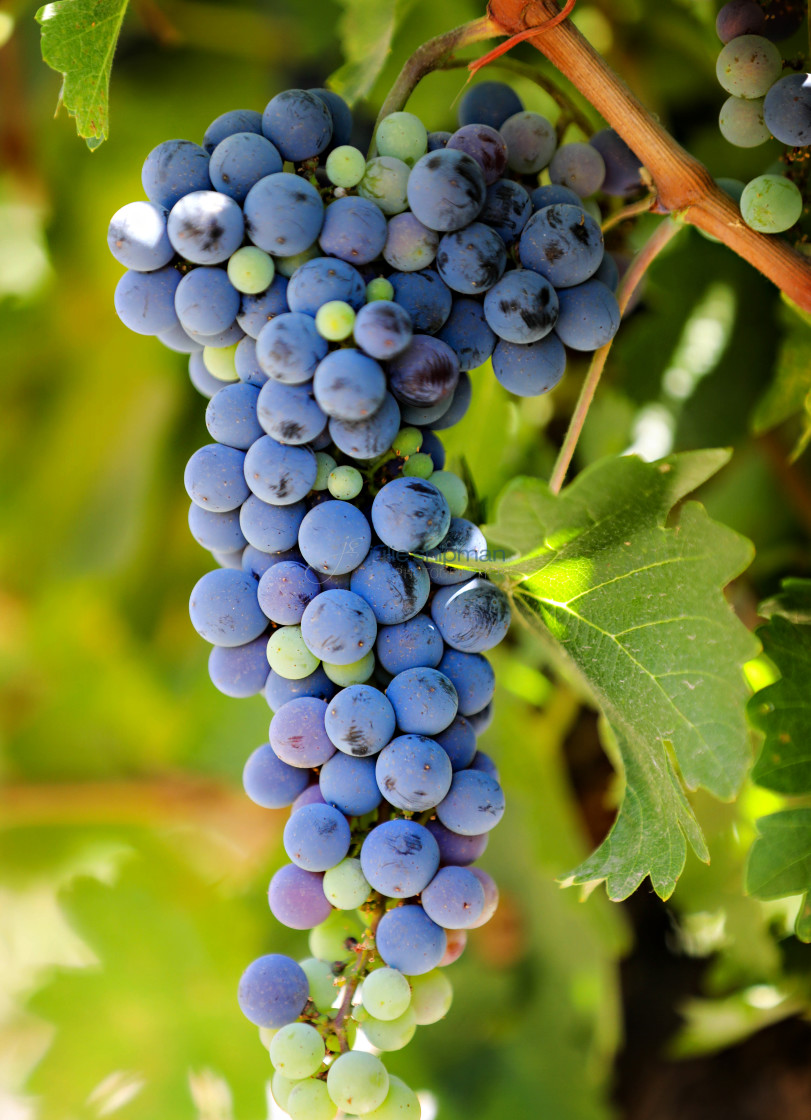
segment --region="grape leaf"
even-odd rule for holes
[[[376,0],[372,5],[365,0],[341,0],[344,11],[339,27],[341,40],[346,62],[329,77],[328,85],[347,100],[350,106],[368,94],[379,76],[391,50],[392,39],[412,0]]]
[[[59,101],[75,119],[78,136],[85,139],[91,151],[107,139],[109,130],[108,97],[113,55],[129,0],[58,0],[39,9],[35,17],[42,26],[42,57],[49,66],[64,75]]]
[[[721,589],[750,563],[752,548],[744,538],[710,519],[698,502],[686,503],[674,514],[673,507],[729,460],[726,451],[702,451],[676,455],[651,465],[631,456],[594,463],[557,497],[538,479],[516,479],[503,493],[488,537],[522,554],[504,563],[480,565],[483,569],[513,577],[512,592],[517,609],[548,639],[554,655],[579,676],[603,712],[615,736],[625,773],[625,793],[614,827],[598,850],[566,878],[567,884],[591,884],[605,880],[611,899],[626,898],[648,874],[657,893],[668,898],[685,861],[687,840],[701,859],[708,857],[702,835],[677,776],[676,765],[687,788],[704,787],[722,799],[734,797],[750,763],[745,708],[747,692],[741,666],[757,652],[757,642],[728,607]]]
[[[780,672],[780,679],[757,692],[750,700],[748,707],[750,722],[766,736],[752,775],[757,784],[781,793],[794,794],[811,792],[811,640],[811,625],[794,622],[808,606],[811,595],[811,581],[793,580],[785,583],[782,593],[760,609],[772,611],[770,622],[758,631],[764,650]],[[783,617],[788,610],[790,617]]]
[[[746,888],[749,893],[762,900],[771,900],[798,894],[804,895],[796,920],[795,932],[799,940],[811,943],[811,902],[808,895],[811,890],[811,808],[794,808],[760,818],[757,823],[759,835],[751,849],[746,872]]]

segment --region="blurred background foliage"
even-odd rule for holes
[[[127,17],[113,73],[110,142],[91,156],[65,116],[52,120],[60,79],[42,65],[32,7],[21,2],[0,5],[0,351],[2,357],[0,604],[0,1118],[6,1120],[82,1120],[115,1114],[133,1120],[256,1120],[267,1115],[268,1057],[235,1005],[236,980],[248,960],[268,950],[304,955],[304,938],[273,923],[263,896],[271,871],[280,863],[283,814],[260,810],[243,798],[239,779],[245,757],[267,734],[265,701],[229,701],[209,685],[205,649],[187,622],[187,593],[208,562],[187,532],[183,463],[206,437],[203,401],[189,385],[183,358],[126,331],[112,312],[112,293],[119,271],[104,244],[109,215],[140,192],[140,163],[154,144],[173,136],[199,140],[207,123],[229,107],[260,107],[283,87],[319,85],[341,62],[341,7],[332,1],[138,0]],[[500,764],[511,809],[483,861],[503,886],[503,907],[452,971],[457,1000],[450,1016],[390,1059],[392,1071],[432,1094],[441,1120],[544,1116],[564,1120],[640,1117],[811,1117],[811,1075],[808,1068],[809,949],[788,938],[797,902],[757,903],[742,894],[743,867],[756,817],[781,804],[774,795],[750,786],[733,807],[695,799],[713,857],[709,869],[693,860],[667,906],[643,890],[622,907],[559,889],[554,878],[580,860],[610,825],[616,790],[593,715],[567,683],[553,679],[532,636],[518,627],[497,656],[497,717],[485,744]],[[649,457],[691,447],[731,445],[733,462],[701,495],[712,514],[754,540],[758,558],[732,595],[743,618],[754,625],[757,602],[787,574],[808,575],[811,496],[807,457],[791,463],[811,361],[810,330],[785,307],[772,287],[726,249],[687,229],[651,273],[643,299],[621,332],[579,448],[579,466],[632,447]],[[707,0],[581,0],[575,20],[656,115],[717,175],[751,178],[779,155],[779,149],[735,150],[717,132],[715,5]],[[510,400],[490,376],[478,378],[471,412],[447,440],[451,457],[465,457],[485,507],[516,473],[547,474],[584,371],[575,364],[551,399]],[[403,60],[424,39],[481,13],[474,0],[415,1],[383,7],[403,20],[369,101],[356,113],[360,138]],[[428,78],[411,103],[431,128],[451,127],[463,75],[453,71]],[[552,100],[525,78],[514,80],[527,106],[555,116]],[[611,235],[610,247],[626,253],[643,239],[654,218]],[[756,687],[771,678],[763,660],[751,667]],[[540,66],[539,55],[524,47],[515,55]]]

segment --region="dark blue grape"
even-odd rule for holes
[[[579,207],[565,204],[554,204],[535,213],[528,222],[520,238],[519,251],[521,262],[526,269],[531,269],[543,276],[557,288],[570,287],[581,283],[590,278],[601,264],[604,249],[602,233],[599,224]],[[512,337],[511,341],[521,341]]]
[[[407,194],[409,207],[422,224],[439,232],[457,230],[475,220],[483,205],[486,193],[486,184],[482,170],[473,158],[463,152],[445,148],[424,155],[416,163],[408,179]]]
[[[395,716],[391,705],[382,692],[372,686],[360,684],[350,686],[340,691],[328,704],[325,719],[326,731],[334,745],[343,753],[357,757],[363,757],[377,753],[390,742],[395,730]]]
[[[169,238],[176,251],[189,261],[201,265],[212,265],[224,262],[242,243],[244,235],[244,225],[242,212],[237,202],[225,195],[215,191],[197,191],[183,197],[173,207],[167,220],[167,230]]]
[[[226,329],[215,334],[207,334],[186,328],[187,332],[192,339],[200,343],[203,347],[216,348],[222,348],[237,344],[244,337],[244,333],[235,321]]]
[[[146,273],[131,270],[124,273],[116,286],[114,297],[115,310],[124,325],[133,332],[144,335],[156,335],[177,325],[178,319],[175,309],[175,296],[180,280],[180,273],[170,266]]]
[[[299,547],[307,563],[321,576],[344,575],[354,570],[366,557],[371,543],[371,529],[365,516],[357,507],[346,501],[328,500],[309,511],[306,515],[299,531]]]
[[[309,983],[303,970],[294,960],[279,954],[270,954],[259,958],[250,965],[240,979],[238,997],[240,1008],[247,1019],[258,1026],[275,1029],[295,1021],[304,1008],[309,995]]]
[[[394,290],[394,301],[407,311],[411,319],[414,331],[435,334],[446,322],[452,310],[453,298],[450,290],[435,271],[427,269],[422,271],[411,273],[395,273],[390,277]]]
[[[495,81],[484,81],[469,88],[462,97],[459,105],[458,118],[460,126],[471,124],[485,124],[498,130],[508,118],[523,109],[523,104],[513,89],[504,83]]]
[[[257,804],[265,808],[277,809],[289,806],[308,786],[310,775],[306,769],[290,766],[278,758],[269,743],[259,746],[249,757],[243,771],[243,786],[248,797]],[[216,648],[211,653],[225,652]]]
[[[280,444],[268,436],[263,436],[252,445],[245,456],[244,467],[245,478],[251,491],[258,497],[273,505],[289,505],[300,501],[311,489],[317,473],[317,463],[314,453],[307,447],[292,447]]]
[[[209,157],[205,149],[187,140],[169,140],[160,144],[149,153],[142,169],[142,184],[149,200],[169,210],[185,195],[191,192],[210,189],[209,166]]]
[[[400,410],[395,399],[390,393],[386,393],[383,403],[377,413],[368,419],[354,422],[341,421],[333,418],[329,422],[329,433],[336,446],[345,454],[357,460],[367,460],[376,458],[388,451],[400,427],[401,417]]]
[[[338,687],[329,679],[320,664],[313,673],[303,678],[295,679],[284,678],[273,670],[269,671],[264,691],[268,706],[275,712],[279,711],[283,705],[295,698],[309,696],[328,701],[333,697]]]
[[[458,695],[459,711],[462,715],[469,717],[480,711],[492,700],[495,688],[495,676],[492,667],[485,657],[478,653],[467,653],[452,649],[446,649],[438,665],[439,670],[454,683]]]
[[[167,213],[162,207],[143,200],[127,204],[116,212],[110,222],[107,238],[109,250],[116,260],[127,268],[139,271],[152,271],[168,264],[174,256],[174,249],[168,237],[166,226]]]
[[[174,298],[174,304],[178,318],[185,329],[207,337],[227,330],[233,325],[240,305],[240,295],[231,283],[224,269],[199,267],[193,269],[180,279]]]
[[[452,682],[436,669],[428,667],[418,667],[405,670],[395,676],[386,689],[386,694],[395,712],[398,727],[405,732],[420,735],[432,735],[448,727],[457,714],[458,698]]]
[[[611,340],[618,330],[621,316],[616,298],[611,290],[598,280],[590,280],[577,286],[559,291],[560,310],[555,329],[558,336],[565,345],[575,350],[586,351],[596,350]]]
[[[237,322],[247,335],[254,339],[258,338],[261,329],[273,318],[289,310],[286,298],[288,279],[277,273],[270,286],[265,292],[254,295],[246,294],[241,295],[240,309],[237,315]]]
[[[172,326],[161,332],[156,336],[163,345],[174,352],[192,355],[200,354],[204,346],[189,335],[182,326],[178,320]],[[222,383],[218,382],[220,388]]]
[[[264,111],[262,125],[264,135],[276,146],[284,159],[296,163],[306,160],[318,155],[326,149],[330,142],[333,130],[332,115],[324,101],[314,93],[298,89],[291,89],[282,92],[271,99]]]
[[[365,291],[366,285],[360,274],[353,266],[342,260],[325,257],[318,257],[306,262],[295,271],[289,281],[286,296],[290,311],[303,312],[313,317],[324,303],[335,300],[347,303],[356,311],[364,305],[366,296]]]
[[[446,866],[440,870],[422,894],[421,901],[426,914],[441,927],[456,930],[468,928],[474,925],[482,915],[485,905],[485,894],[483,886],[474,873],[466,868],[457,866]]]
[[[266,571],[275,564],[290,560],[301,561],[300,553],[295,548],[279,552],[268,552],[254,547],[249,544],[243,552],[241,565],[244,571],[248,572],[259,580]]]
[[[214,646],[209,656],[208,666],[210,679],[219,691],[233,698],[246,698],[260,693],[265,686],[269,670],[267,658],[267,640],[263,635],[253,641],[236,647]]]
[[[600,266],[594,274],[593,279],[598,280],[604,284],[616,293],[620,278],[618,265],[611,253],[605,252]],[[719,187],[722,182],[719,180]]]
[[[440,852],[440,861],[441,865],[462,866],[468,866],[476,861],[486,850],[489,839],[489,833],[484,833],[478,836],[462,836],[449,830],[437,820],[430,820],[426,826],[437,842]]]
[[[394,675],[410,668],[421,667],[437,667],[442,659],[444,647],[439,630],[427,615],[420,614],[406,622],[396,625],[379,627],[376,650],[378,660],[385,670]]]
[[[384,485],[374,499],[371,514],[375,530],[382,542],[397,552],[424,552],[436,546],[446,536],[450,523],[450,512],[444,495],[430,482],[418,478],[400,477]]]
[[[265,553],[279,553],[293,548],[296,544],[298,531],[306,511],[304,503],[300,502],[290,505],[271,505],[252,494],[243,504],[240,511],[240,526],[249,545]]]
[[[283,171],[283,161],[274,145],[263,136],[252,132],[239,132],[224,139],[214,150],[211,156],[209,172],[214,187],[240,204],[244,201],[250,189],[263,177]]]
[[[351,139],[353,124],[352,113],[347,103],[342,97],[331,90],[323,88],[314,88],[307,91],[319,98],[326,104],[331,116],[333,127],[332,135],[329,148],[349,144]]]
[[[387,231],[386,219],[380,209],[372,202],[364,198],[350,196],[336,199],[327,209],[318,243],[325,253],[356,265],[368,264],[381,254],[386,241]]]
[[[440,130],[429,132],[427,136],[427,151],[432,152],[446,147],[448,141],[451,137],[452,133],[449,131]]]
[[[459,361],[454,351],[446,343],[435,337],[424,335],[415,335],[407,349],[392,359],[389,364],[389,387],[392,394],[403,404],[423,408],[450,401],[459,379]]]
[[[376,777],[384,798],[395,807],[408,812],[423,812],[436,806],[447,794],[452,780],[452,769],[449,757],[442,747],[432,739],[420,734],[405,734],[397,737],[379,754],[376,765]]]
[[[606,169],[605,177],[601,189],[603,193],[611,196],[624,197],[634,193],[643,186],[640,174],[642,163],[625,142],[613,129],[607,128],[596,133],[589,141],[603,157]]]
[[[355,421],[364,420],[374,415],[383,403],[386,393],[386,376],[377,361],[358,350],[351,348],[342,348],[331,352],[321,361],[316,369],[313,382],[314,395],[325,415],[344,421]]]
[[[366,602],[350,591],[340,590],[329,590],[323,592],[305,608],[301,624],[302,636],[307,647],[314,655],[329,664],[348,665],[362,659],[373,647],[377,630],[374,614]]]
[[[409,315],[398,303],[382,300],[376,300],[362,308],[357,314],[353,330],[355,342],[365,353],[378,360],[386,360],[396,356],[404,351],[411,341],[413,332]]]
[[[437,808],[437,815],[441,823],[452,832],[469,836],[478,836],[493,829],[504,814],[504,794],[496,780],[481,771],[468,769],[455,772],[449,793]]]
[[[565,372],[566,362],[565,350],[556,334],[552,333],[538,341],[527,345],[504,341],[498,342],[492,357],[495,376],[501,385],[510,392],[522,397],[533,397],[549,391],[557,385]]]
[[[511,180],[501,180],[488,187],[484,206],[478,220],[493,229],[508,246],[514,243],[520,235],[533,210],[529,194],[522,185]]]
[[[438,966],[446,952],[447,940],[445,932],[430,919],[418,904],[404,907],[397,907],[385,913],[381,919],[376,934],[376,947],[385,964],[409,975],[421,975],[429,972]]]
[[[448,532],[439,545],[428,554],[440,560],[445,559],[453,563],[466,564],[487,559],[487,545],[484,535],[477,526],[461,517],[453,517]],[[444,586],[464,582],[470,578],[470,571],[437,562],[426,564],[431,582],[440,586]]]
[[[218,116],[206,129],[203,140],[203,147],[209,154],[226,138],[234,134],[248,132],[262,134],[262,117],[260,113],[254,110],[232,110]]]
[[[476,736],[472,726],[464,716],[457,714],[453,721],[445,730],[434,734],[433,738],[446,752],[450,760],[453,771],[464,769],[470,765],[476,753]]]
[[[494,184],[503,174],[507,165],[507,145],[497,129],[485,124],[476,123],[462,126],[450,138],[445,146],[449,149],[459,150],[467,153],[478,163],[482,170],[486,185]]]
[[[507,633],[510,621],[510,606],[506,595],[492,583],[480,578],[475,578],[464,584],[441,587],[435,596],[431,608],[432,617],[439,629],[446,644],[464,652],[485,652],[499,643]]]
[[[468,372],[460,372],[459,379],[449,406],[440,417],[431,422],[431,428],[438,430],[445,430],[455,426],[464,418],[470,406],[472,399],[472,385]]]
[[[420,449],[422,453],[428,454],[431,458],[434,466],[434,470],[442,470],[445,465],[446,459],[444,446],[439,438],[430,430],[423,430],[423,442]]]
[[[299,384],[311,380],[318,364],[328,353],[328,344],[318,332],[311,316],[298,312],[288,312],[276,316],[262,328],[256,341],[256,357],[262,369],[274,380],[289,384]]]
[[[311,384],[283,384],[275,380],[268,380],[259,393],[257,408],[258,421],[265,432],[280,443],[288,445],[299,445],[311,442],[326,426],[327,418],[316,401]]]
[[[256,357],[256,343],[252,337],[245,337],[238,343],[234,357],[236,371],[240,381],[260,389],[268,381],[268,376],[261,368]]]
[[[437,252],[436,263],[440,276],[451,289],[464,295],[475,295],[487,291],[501,278],[506,266],[506,251],[504,242],[498,233],[480,222],[475,222],[464,229],[446,234],[441,238]]]
[[[496,343],[496,337],[486,320],[482,306],[478,301],[463,298],[455,300],[451,315],[436,337],[451,347],[459,361],[460,370],[467,371],[478,368],[491,356]]]
[[[531,193],[530,197],[532,205],[532,211],[536,212],[550,205],[561,204],[574,205],[582,208],[581,198],[572,190],[564,186],[553,184],[535,188]]]
[[[234,510],[221,513],[202,508],[192,502],[188,514],[189,527],[192,535],[203,547],[211,551],[222,552],[231,552],[241,550],[247,543],[240,528],[238,511]]]
[[[261,179],[249,191],[244,203],[245,229],[253,244],[278,257],[294,256],[310,248],[317,238],[324,220],[324,208],[318,191],[307,181],[290,173],[280,172]]]
[[[241,571],[218,569],[205,574],[194,587],[190,599],[190,616],[193,625],[202,638],[216,645],[229,646],[240,646],[255,639],[267,629],[267,621],[258,604],[256,593],[256,584],[252,577]]]
[[[342,752],[338,752],[324,764],[320,771],[319,784],[321,793],[326,803],[332,805],[348,816],[359,816],[374,811],[383,799],[376,781],[374,758],[360,758],[351,756]]]
[[[184,480],[187,492],[194,503],[206,509],[221,513],[236,509],[248,498],[249,490],[244,475],[245,454],[240,450],[215,443],[203,446],[192,455],[185,469]]]
[[[383,546],[376,546],[368,554],[360,565],[352,572],[350,588],[370,605],[379,624],[392,625],[404,622],[418,614],[427,601],[430,591],[430,581],[426,567],[419,559],[400,555]]]
[[[497,767],[491,757],[479,749],[470,765],[470,769],[487,774],[492,777],[495,781],[499,782],[499,775]]]
[[[279,625],[299,625],[305,607],[321,590],[319,580],[315,573],[304,564],[293,561],[286,561],[270,567],[260,579],[257,593],[259,604],[264,613],[274,622]]]
[[[427,267],[432,263],[436,254],[439,239],[436,232],[427,228],[410,212],[397,214],[389,220],[386,243],[383,249],[383,257],[392,268],[402,272],[416,271]]]
[[[206,425],[212,438],[220,443],[244,450],[263,434],[262,428],[257,418],[257,401],[259,397],[259,390],[250,385],[238,382],[225,385],[210,402],[206,410]]]
[[[538,341],[550,333],[554,327],[558,312],[558,298],[550,281],[528,268],[509,271],[485,296],[483,308],[485,317],[489,325],[499,338],[512,342],[525,344]]]
[[[335,754],[335,747],[329,739],[324,728],[324,719],[327,704],[321,699],[309,696],[301,696],[289,701],[276,711],[270,722],[269,741],[276,755],[289,765],[305,768],[320,766]]]
[[[427,886],[437,871],[439,864],[439,849],[431,833],[421,824],[408,820],[392,820],[379,825],[370,832],[363,843],[360,856],[363,873],[372,887],[389,898],[405,898],[417,895]]]
[[[308,871],[323,872],[337,865],[347,854],[351,840],[351,832],[346,817],[338,810],[331,806],[316,803],[302,807],[291,815],[284,828],[283,840],[285,851],[294,864]]]
[[[763,109],[764,121],[772,135],[783,143],[792,147],[805,146],[811,143],[811,76],[805,73],[787,75],[777,81],[766,94]]]

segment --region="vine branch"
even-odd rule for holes
[[[542,53],[589,101],[615,131],[625,140],[651,174],[661,206],[718,238],[769,278],[803,309],[811,312],[811,264],[781,239],[753,231],[742,221],[737,205],[715,184],[707,169],[669,135],[580,33],[569,19],[530,39],[530,45]],[[512,35],[541,24],[560,11],[554,0],[489,0],[488,15],[503,34]]]

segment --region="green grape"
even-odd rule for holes
[[[319,1070],[325,1055],[324,1043],[318,1031],[308,1023],[296,1022],[282,1026],[271,1042],[269,1050],[271,1063],[277,1071],[290,1080],[299,1080],[310,1077]]]
[[[309,932],[309,948],[312,956],[324,961],[331,962],[335,961],[348,962],[355,959],[355,953],[352,945],[362,938],[364,929],[357,916],[353,912],[336,910],[322,923]],[[350,946],[346,947],[349,940]]]
[[[283,626],[273,632],[268,641],[267,655],[270,668],[286,679],[301,679],[313,673],[320,663],[303,642],[300,626]]]
[[[350,1051],[337,1057],[328,1071],[327,1084],[330,1097],[338,1107],[351,1114],[362,1115],[380,1106],[386,1098],[389,1085],[389,1077],[384,1065],[379,1059],[370,1054],[360,1051]]]
[[[782,73],[782,58],[779,50],[772,42],[758,35],[744,35],[733,39],[723,47],[718,57],[716,67],[717,79],[726,92],[734,96],[751,99],[763,97]]]
[[[361,997],[364,1008],[376,1019],[384,1021],[395,1020],[405,1013],[411,1003],[411,988],[405,976],[395,968],[383,967],[369,974],[363,982],[361,990]]]
[[[298,1082],[288,1079],[277,1071],[273,1073],[271,1083],[271,1089],[274,1101],[278,1104],[280,1108],[286,1109],[290,1094]]]
[[[439,489],[446,498],[452,517],[462,517],[468,505],[468,495],[466,486],[462,479],[453,473],[445,470],[433,472],[428,479]]]
[[[325,166],[327,178],[335,186],[346,188],[351,188],[357,185],[362,179],[366,169],[366,159],[361,151],[350,145],[342,145],[337,147],[328,155]]]
[[[288,278],[291,277],[298,267],[310,260],[321,255],[321,251],[317,243],[298,254],[287,257],[278,257],[274,258],[275,267],[277,272],[281,275]]]
[[[418,452],[410,456],[407,462],[404,464],[402,474],[408,477],[416,477],[428,480],[434,471],[434,466],[433,461],[430,455]]]
[[[415,114],[404,112],[396,112],[385,117],[378,127],[375,137],[376,148],[381,156],[391,156],[403,161],[411,166],[427,151],[427,132],[425,127]]]
[[[797,222],[802,214],[803,204],[801,192],[793,182],[780,176],[772,175],[761,175],[747,184],[741,196],[740,207],[743,219],[750,228],[766,233],[778,233],[787,230]]]
[[[453,996],[452,986],[445,973],[438,968],[425,974],[408,978],[412,988],[411,1008],[414,1012],[417,1025],[430,1025],[442,1019],[450,1008]]]
[[[265,1048],[269,1048],[270,1043],[277,1032],[275,1028],[259,1027],[259,1035],[260,1041]]]
[[[715,180],[718,186],[738,204],[746,184],[742,180],[726,177],[720,177]]]
[[[323,338],[329,341],[341,341],[349,337],[354,327],[355,313],[351,306],[343,301],[333,300],[325,303],[318,309],[315,320],[316,328]]]
[[[317,491],[322,491],[327,489],[329,476],[336,466],[336,461],[332,456],[325,452],[320,451],[316,453],[317,471],[316,478],[313,484],[313,489]]]
[[[389,301],[393,300],[394,294],[394,288],[390,281],[384,277],[376,277],[367,284],[366,291],[367,302],[372,302],[382,300]]]
[[[407,427],[398,432],[392,445],[395,454],[401,457],[406,457],[417,453],[421,448],[423,441],[423,435],[419,428]]]
[[[384,1051],[394,1051],[402,1049],[410,1042],[414,1035],[417,1025],[414,1011],[409,1007],[403,1014],[394,1019],[386,1021],[377,1019],[371,1016],[365,1020],[362,1025],[363,1032],[370,1043],[378,1049]]]
[[[356,497],[361,491],[363,487],[363,477],[357,469],[351,466],[346,465],[333,468],[328,479],[328,488],[333,497],[343,500],[350,500]]]
[[[330,1010],[337,994],[332,968],[330,962],[312,957],[299,962],[302,969],[307,977],[309,985],[310,997],[319,1012],[326,1012]]]
[[[204,347],[202,353],[203,361],[206,368],[211,375],[219,380],[226,381],[233,381],[238,380],[235,364],[236,344],[226,347]]]
[[[347,858],[324,873],[323,886],[325,896],[334,906],[341,910],[354,910],[363,904],[369,896],[371,888],[362,872],[360,860],[353,858]]]
[[[764,121],[763,112],[763,99],[747,99],[731,96],[724,103],[719,114],[719,128],[723,136],[727,141],[740,148],[750,148],[758,146],[768,140],[771,135]]]
[[[390,1075],[389,1082],[389,1090],[385,1100],[382,1105],[366,1114],[367,1120],[420,1120],[421,1108],[418,1098],[411,1088],[396,1076]]]
[[[374,654],[371,650],[362,659],[348,665],[336,665],[323,662],[322,667],[329,680],[341,687],[347,687],[351,685],[364,683],[369,680],[374,670],[375,664]]]
[[[358,187],[358,192],[361,196],[374,202],[386,215],[395,215],[407,209],[406,191],[409,175],[409,168],[402,160],[387,156],[378,156],[368,162],[365,174]]]
[[[245,246],[235,251],[228,261],[227,274],[231,283],[239,292],[247,294],[256,294],[266,291],[274,278],[275,268],[273,258],[267,253],[255,246]]]
[[[289,1096],[286,1110],[293,1120],[335,1120],[338,1110],[330,1097],[325,1081],[312,1079],[301,1082],[295,1086]]]

